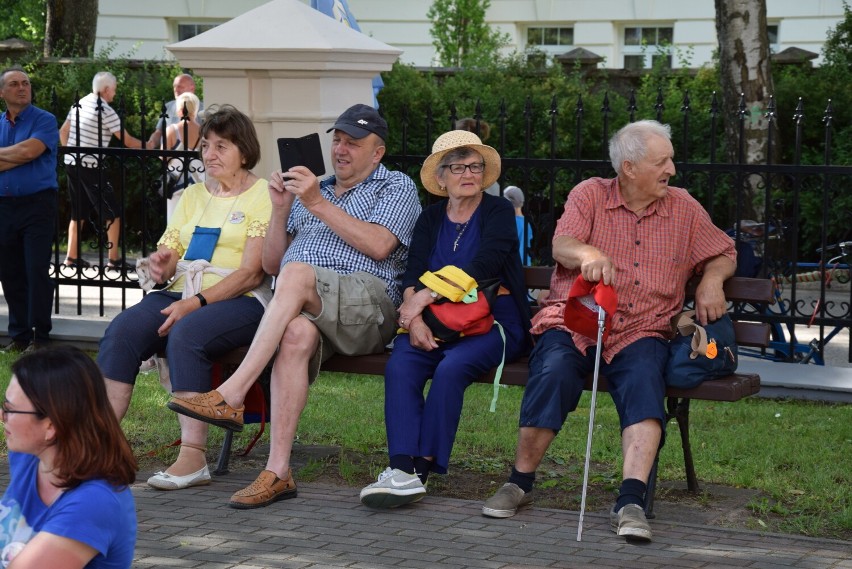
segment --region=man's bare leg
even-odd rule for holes
[[[661,438],[661,427],[659,421],[655,419],[647,419],[641,422],[631,425],[624,429],[622,433],[622,445],[624,461],[623,468],[623,479],[637,479],[647,484]]]
[[[289,263],[282,270],[278,278],[274,298],[267,307],[248,352],[238,368],[217,390],[223,397],[226,403],[235,408],[241,406],[249,390],[275,353],[279,346],[284,344],[283,339],[290,323],[303,311],[313,314],[319,314],[323,305],[316,291],[316,277],[313,268],[309,265],[301,263]],[[279,353],[277,368],[282,368],[296,363],[286,360],[282,360]],[[307,370],[307,360],[304,369]]]
[[[515,468],[520,472],[531,473],[536,471],[549,446],[557,434],[552,429],[533,427],[520,427],[518,441],[516,452],[516,459]]]
[[[78,239],[79,233],[83,228],[83,220],[78,221],[73,219],[69,222],[68,235],[68,248],[66,256],[66,259],[74,259],[78,257]]]
[[[278,477],[284,479],[287,475],[290,468],[290,457],[301,414],[307,402],[309,388],[308,377],[308,365],[319,343],[320,333],[314,324],[304,317],[298,317],[291,322],[286,331],[272,371],[271,398],[271,433],[270,452],[266,469],[275,472]]]

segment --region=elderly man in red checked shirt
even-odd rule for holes
[[[714,225],[703,207],[683,189],[668,186],[675,171],[669,126],[653,121],[639,121],[623,127],[610,141],[610,158],[618,176],[613,179],[592,178],[577,185],[569,195],[553,241],[553,256],[558,264],[552,278],[550,296],[531,323],[536,343],[529,360],[529,378],[522,402],[516,461],[508,482],[483,504],[483,515],[502,519],[514,515],[519,507],[531,504],[535,471],[566,418],[577,406],[587,375],[594,369],[595,341],[567,330],[563,322],[564,307],[571,285],[580,274],[586,281],[613,284],[619,300],[601,364],[622,425],[623,479],[618,498],[610,514],[612,530],[625,538],[651,541],[651,530],[643,511],[647,485],[656,452],[663,439],[665,386],[663,373],[668,356],[669,319],[682,309],[686,281],[695,274],[702,274],[695,298],[697,315],[702,324],[717,319],[727,311],[722,282],[734,274],[737,259],[733,241]]]

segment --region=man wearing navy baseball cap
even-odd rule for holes
[[[332,128],[329,129],[325,132],[331,132],[335,130],[341,131],[356,139],[360,139],[365,137],[372,133],[381,138],[383,142],[387,142],[388,132],[388,126],[386,122],[373,107],[362,104],[356,104],[345,111],[338,118]]]
[[[251,346],[238,370],[216,390],[188,399],[173,398],[167,406],[176,412],[232,430],[242,431],[245,395],[269,361],[274,357],[271,378],[271,444],[268,463],[255,482],[231,496],[230,506],[239,509],[259,508],[296,495],[296,486],[290,467],[290,455],[300,416],[307,400],[309,385],[316,379],[321,362],[335,353],[354,355],[382,352],[396,330],[396,310],[403,298],[399,287],[414,227],[421,210],[415,182],[401,172],[390,171],[381,164],[388,132],[387,122],[371,107],[358,103],[342,113],[332,127],[331,162],[335,174],[321,182],[306,166],[295,166],[286,171],[273,171],[269,184],[273,212],[265,235],[262,257],[265,272],[278,275],[274,297],[267,308]]]

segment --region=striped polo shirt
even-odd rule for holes
[[[100,101],[101,109],[99,114],[98,107],[98,94],[91,93],[79,100],[80,109],[73,105],[67,116],[70,126],[70,132],[67,145],[94,148],[108,146],[112,135],[120,131],[121,125],[118,115],[104,99]],[[82,164],[86,167],[93,168],[98,166],[98,154],[87,153],[82,155]],[[76,165],[76,153],[65,153],[64,158],[64,163],[70,165]],[[78,139],[78,114],[79,116],[79,142]]]

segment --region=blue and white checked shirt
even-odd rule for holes
[[[296,200],[291,208],[287,230],[294,238],[284,255],[281,266],[291,262],[301,262],[333,270],[341,274],[348,274],[361,271],[375,275],[387,283],[386,292],[395,305],[401,304],[401,276],[404,271],[414,226],[421,212],[421,208],[415,183],[406,175],[396,171],[390,171],[380,164],[368,178],[337,198],[334,191],[335,176],[320,182],[320,190],[326,199],[357,219],[384,226],[398,238],[401,244],[384,260],[376,261],[348,244]]]

